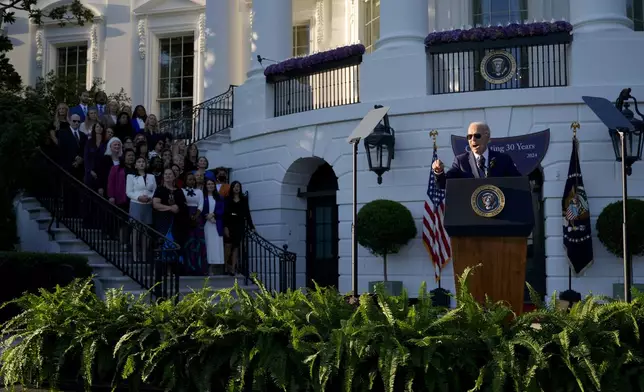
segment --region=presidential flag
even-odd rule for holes
[[[439,283],[442,270],[451,258],[451,250],[449,237],[444,227],[445,197],[445,191],[438,188],[435,175],[432,169],[430,171],[427,192],[424,205],[423,224],[423,233],[422,237],[424,245],[429,254],[435,270],[435,278]],[[434,144],[432,163],[438,159],[436,146]]]
[[[589,205],[587,195],[584,186],[578,155],[578,140],[574,135],[572,145],[572,150],[567,178],[562,199],[563,233],[563,240],[570,266],[576,275],[582,274],[593,262],[593,254]]]

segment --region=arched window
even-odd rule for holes
[[[473,24],[486,26],[489,25],[496,25],[500,23],[504,25],[510,22],[523,21],[528,19],[528,9],[527,0],[473,0],[472,10],[473,12]]]
[[[635,31],[644,31],[644,0],[626,0],[627,10],[627,15],[633,22]]]

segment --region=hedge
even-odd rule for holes
[[[92,270],[86,257],[67,254],[20,252],[0,252],[0,284],[2,288],[0,292],[0,304],[18,298],[25,292],[35,293],[41,288],[52,289],[57,285],[67,285],[75,278],[86,278],[92,276]],[[0,309],[0,322],[4,322],[19,313],[20,309],[14,305],[8,305]]]

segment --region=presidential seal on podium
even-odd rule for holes
[[[494,217],[501,213],[505,206],[505,196],[501,189],[493,185],[483,185],[477,188],[476,188],[471,197],[471,206],[474,212],[479,216],[489,218]]]

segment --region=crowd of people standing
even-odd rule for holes
[[[58,104],[49,133],[48,154],[56,159],[65,170],[99,195],[129,214],[130,218],[153,228],[170,240],[181,246],[181,260],[184,275],[206,275],[219,272],[215,266],[223,265],[223,273],[234,276],[237,272],[241,244],[247,227],[254,230],[247,199],[239,182],[228,183],[228,170],[222,167],[211,169],[208,160],[199,154],[196,144],[188,144],[182,140],[173,140],[172,134],[160,132],[157,116],[148,113],[143,105],[122,107],[115,101],[109,102],[106,94],[100,91],[95,94],[93,107],[89,105],[90,93],[85,91],[80,94],[80,104],[71,108],[65,103]],[[148,249],[146,237],[122,227],[117,234],[130,252],[135,262],[147,257],[141,249]],[[82,211],[83,218],[91,218],[93,211]],[[86,219],[91,225],[92,219]]]

